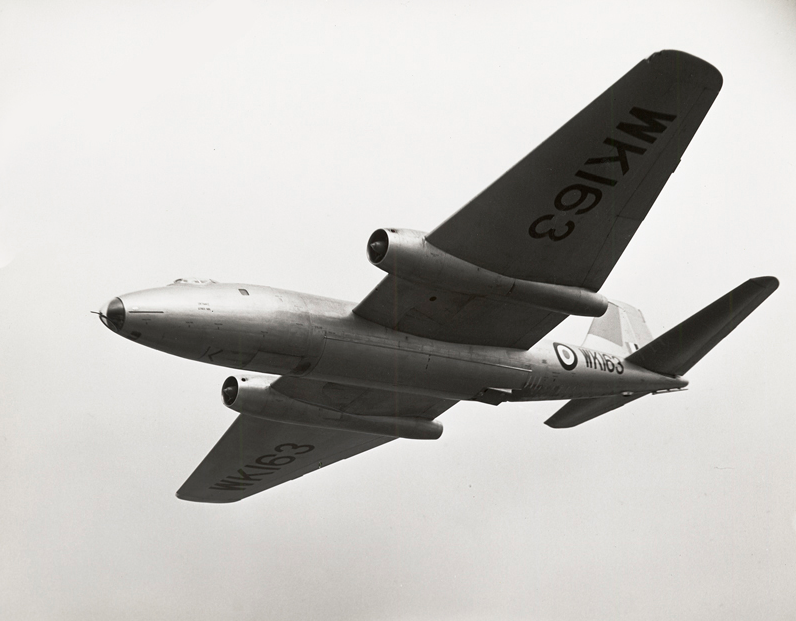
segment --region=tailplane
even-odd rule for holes
[[[568,428],[573,427],[627,404],[647,394],[642,393],[629,396],[617,395],[601,397],[571,400],[546,421],[545,424],[553,428]]]
[[[669,375],[683,375],[734,329],[770,295],[778,288],[779,283],[776,278],[768,276],[750,279],[713,303],[627,357],[628,361],[660,374]]]
[[[655,373],[671,376],[682,376],[734,329],[779,287],[778,279],[769,276],[750,279],[656,339],[652,340],[640,312],[622,303],[612,303],[604,316],[594,320],[584,345],[619,354],[617,348],[624,350],[622,356],[632,351],[625,360]],[[558,428],[573,427],[626,404],[649,393],[623,395],[571,400],[544,423],[551,427]],[[613,350],[606,349],[608,343]]]

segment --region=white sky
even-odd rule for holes
[[[794,108],[796,104],[796,10],[790,2],[318,2],[250,3],[36,2],[6,1],[0,8],[0,260],[0,470],[0,610],[7,619],[598,619],[796,619],[796,429],[792,401],[794,276]],[[227,372],[135,346],[106,330],[89,311],[116,295],[192,276],[271,285],[351,300],[361,299],[383,276],[365,260],[365,240],[382,225],[431,230],[638,62],[664,47],[686,50],[718,66],[725,86],[680,165],[602,291],[641,308],[657,335],[751,276],[774,274],[783,282],[780,290],[689,374],[689,392],[643,400],[573,430],[552,430],[541,424],[561,403],[491,406],[461,403],[442,417],[446,434],[437,442],[398,441],[237,504],[218,506],[180,502],[173,494],[234,418],[217,394]],[[588,324],[572,322],[556,334],[579,343]]]

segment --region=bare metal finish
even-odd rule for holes
[[[221,387],[222,402],[240,415],[177,493],[180,498],[203,502],[233,502],[397,438],[439,439],[443,426],[434,419],[462,399],[491,404],[559,399],[572,400],[545,422],[553,428],[573,427],[649,394],[682,390],[689,382],[682,376],[778,287],[775,277],[752,278],[664,335],[653,340],[640,312],[627,304],[609,301],[597,292],[669,177],[721,87],[721,75],[710,64],[682,52],[664,51],[647,58],[469,204],[428,235],[410,230],[379,229],[366,241],[368,259],[389,275],[359,304],[261,286],[190,279],[113,298],[99,311],[101,322],[114,333],[142,345],[176,356],[238,370]],[[569,314],[595,317],[583,345],[571,345],[542,339]]]
[[[388,273],[406,281],[431,286],[436,286],[448,291],[484,297],[489,296],[524,303],[542,309],[564,314],[597,317],[605,313],[609,302],[601,295],[583,288],[530,281],[507,277],[482,268],[445,253],[428,242],[424,233],[405,229],[379,229],[373,233],[368,241],[368,257],[371,263]]]
[[[414,439],[436,439],[441,436],[443,428],[439,422],[416,417],[356,415],[292,399],[271,388],[270,381],[262,376],[231,376],[226,380],[222,389],[225,405],[240,413],[283,423],[357,432],[384,436]]]

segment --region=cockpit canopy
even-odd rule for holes
[[[169,285],[197,285],[202,286],[210,284],[215,284],[216,281],[209,279],[204,279],[192,277],[186,278],[179,278]]]

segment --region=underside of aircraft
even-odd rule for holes
[[[182,499],[203,502],[234,502],[398,438],[437,439],[443,431],[437,417],[463,399],[495,406],[508,401],[568,400],[545,424],[559,429],[578,425],[649,394],[681,390],[689,383],[682,376],[778,288],[773,276],[752,278],[659,337],[653,338],[639,309],[597,293],[674,170],[721,88],[722,76],[713,66],[687,53],[666,50],[645,59],[469,203],[429,234],[404,229],[378,228],[367,241],[368,260],[388,275],[358,304],[261,286],[190,279],[113,298],[98,314],[107,328],[132,341],[171,354],[240,371],[222,383],[222,402],[240,415],[176,494]],[[542,340],[569,315],[594,317],[587,338],[580,346]]]

